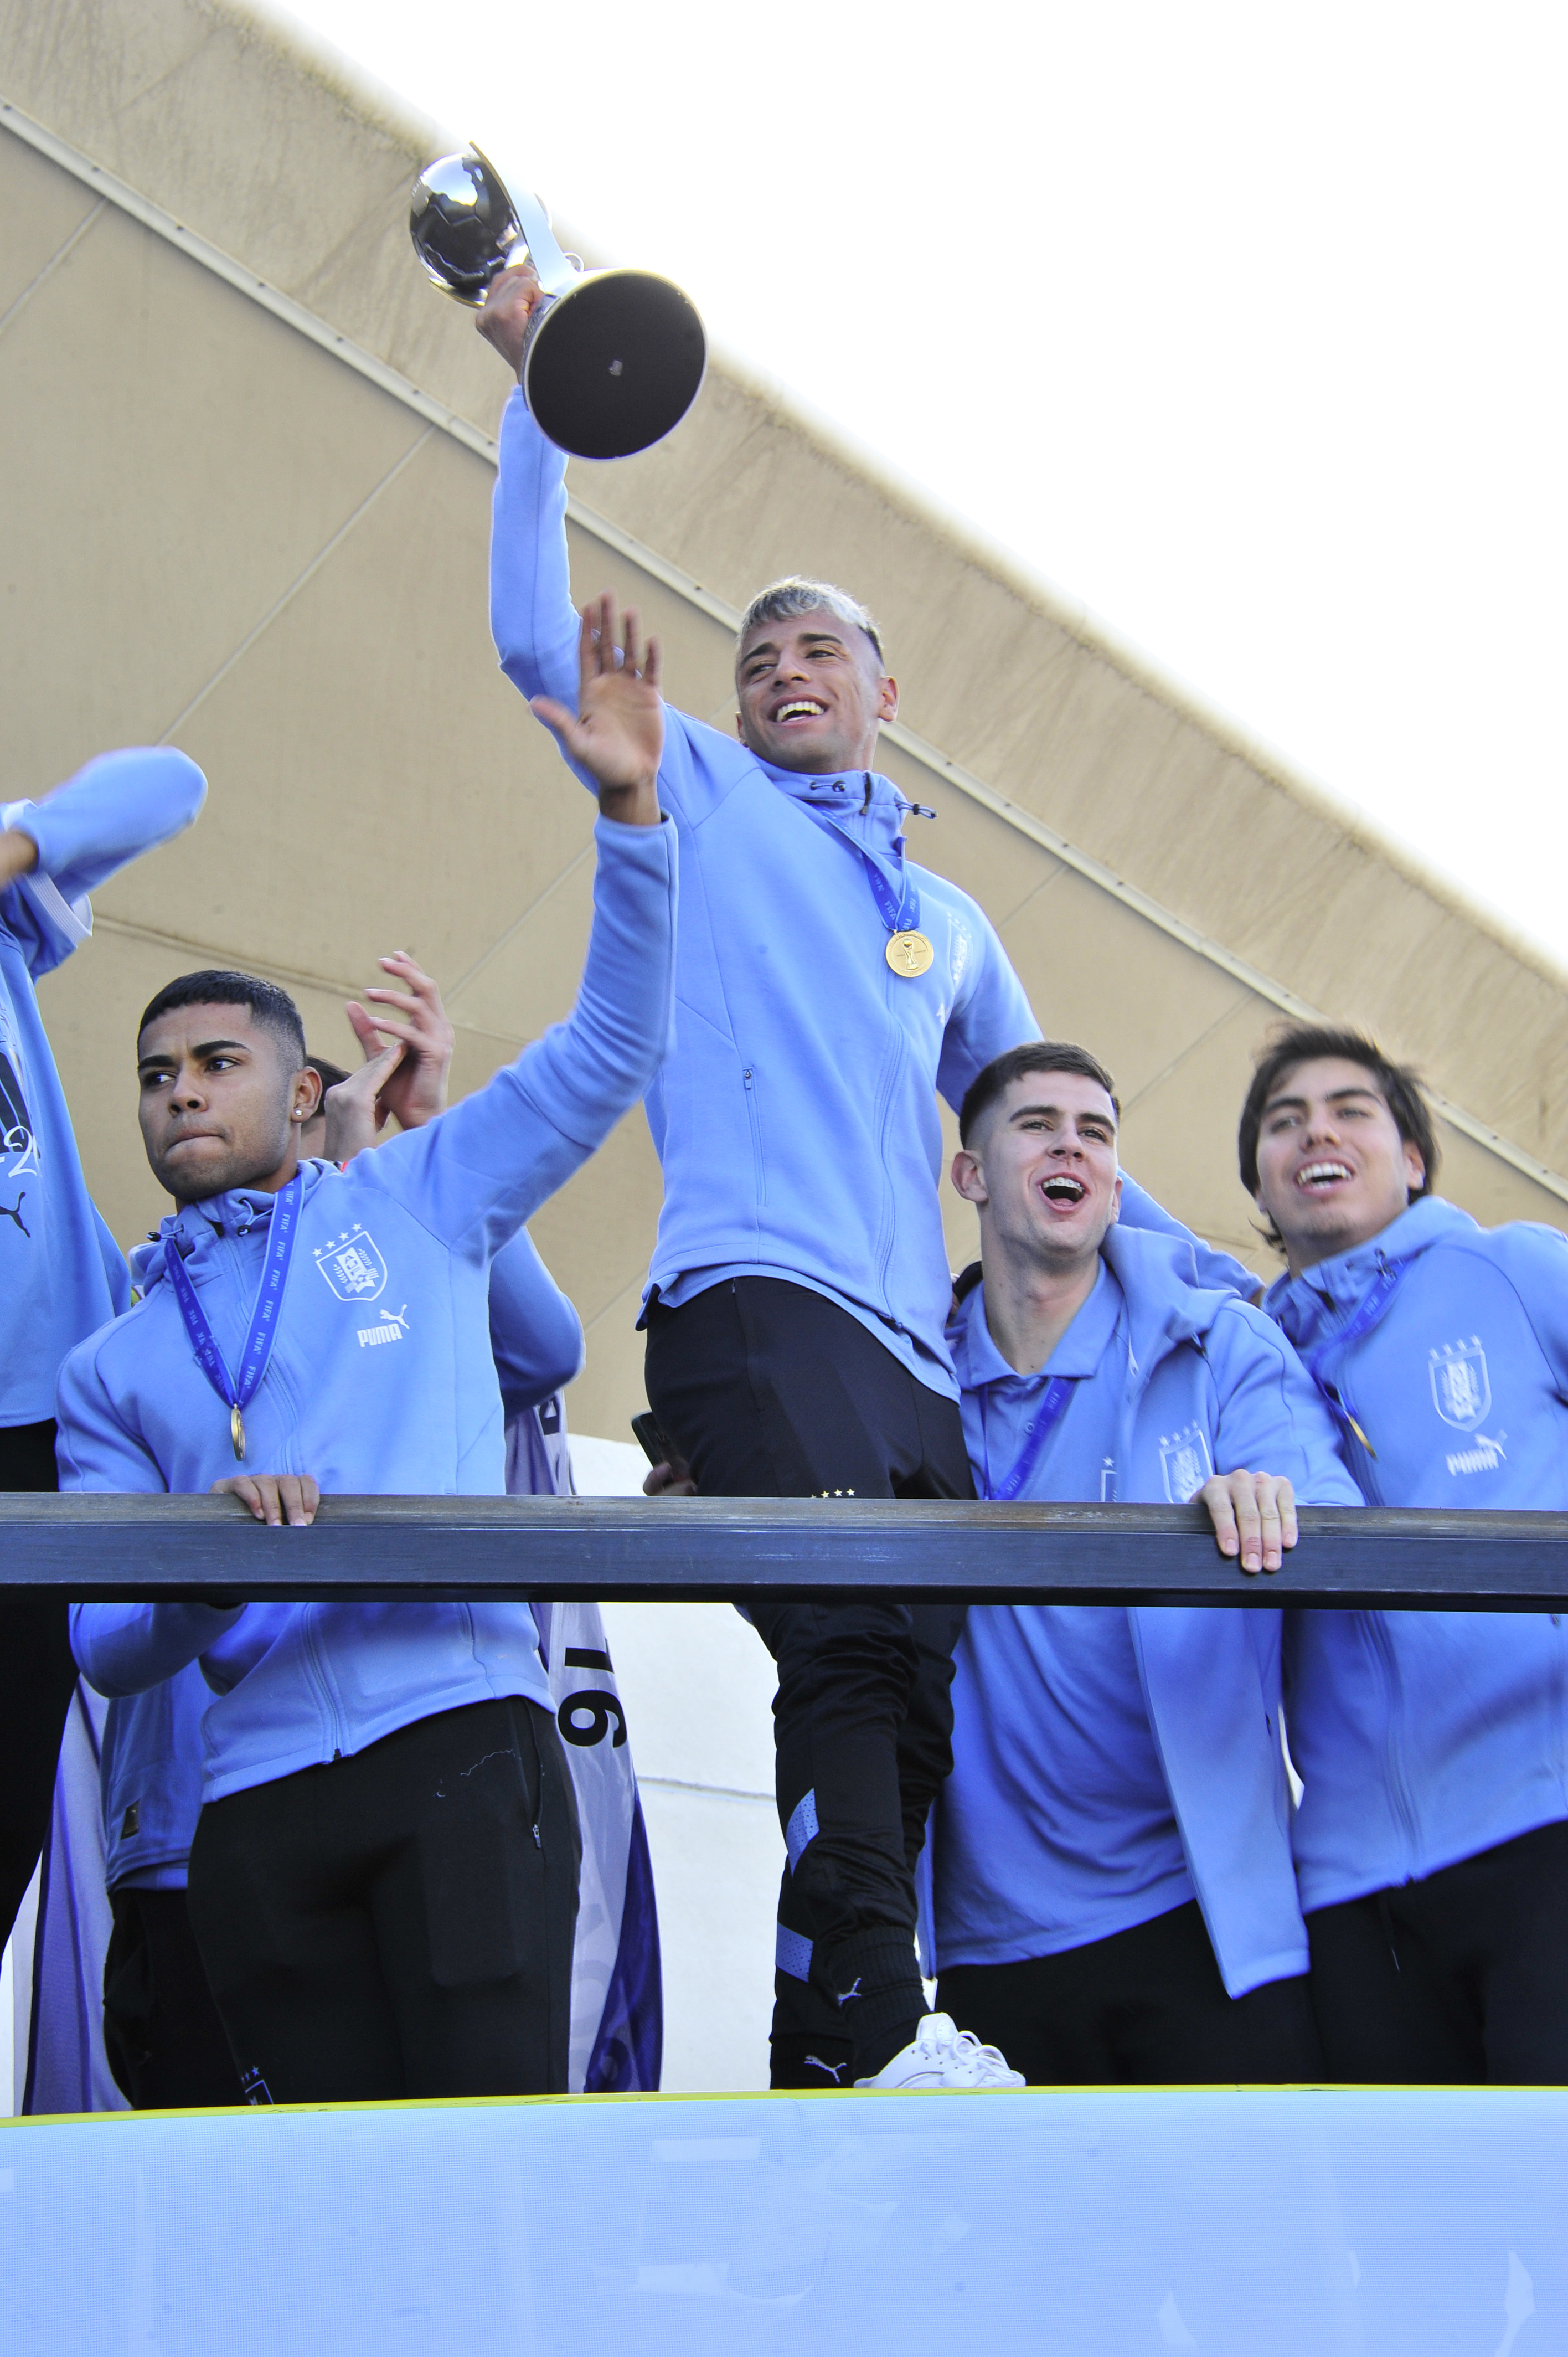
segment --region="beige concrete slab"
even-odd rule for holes
[[[418,420],[113,210],[107,207],[0,339],[0,404],[29,430],[7,437],[11,461],[0,472],[0,546],[30,555],[2,654],[12,773],[45,786],[109,743],[158,740],[424,430]]]
[[[0,245],[0,336],[8,331],[19,315],[16,309],[102,201],[81,183],[59,172],[15,138],[0,136],[0,217],[6,223],[6,234]]]

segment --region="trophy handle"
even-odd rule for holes
[[[544,294],[558,295],[576,282],[578,274],[565,256],[554,236],[546,210],[532,190],[516,180],[508,180],[477,145],[472,148],[504,188],[521,229],[522,238]]]

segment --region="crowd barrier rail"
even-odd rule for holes
[[[1303,1508],[1300,1540],[1278,1574],[1247,1577],[1219,1555],[1202,1507],[822,1499],[613,1499],[393,1496],[327,1498],[308,1530],[266,1529],[230,1497],[16,1493],[0,1496],[0,1591],[58,1592],[81,1601],[199,1597],[220,1602],[364,1599],[720,1600],[890,1596],[981,1602],[1552,1611],[1568,1608],[1568,1513]]]

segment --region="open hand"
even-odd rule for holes
[[[529,320],[542,296],[540,281],[531,260],[524,259],[503,269],[492,281],[475,323],[478,332],[495,347],[520,378]]]
[[[240,1475],[220,1480],[212,1484],[212,1494],[233,1494],[248,1507],[255,1519],[270,1527],[307,1527],[313,1521],[321,1498],[317,1482],[310,1476],[268,1475]]]
[[[1227,1557],[1240,1556],[1239,1568],[1247,1575],[1280,1570],[1283,1552],[1296,1545],[1298,1532],[1293,1486],[1288,1478],[1239,1470],[1225,1476],[1213,1476],[1198,1493],[1213,1522],[1219,1552]]]
[[[424,1125],[445,1109],[455,1040],[454,1028],[446,1014],[437,985],[408,952],[397,952],[380,960],[381,967],[402,988],[371,987],[365,992],[366,1000],[391,1012],[371,1014],[360,1002],[349,1002],[345,1011],[369,1061],[381,1058],[386,1039],[402,1044],[405,1051],[377,1082],[375,1094],[375,1127],[378,1132],[391,1114],[404,1130]]]
[[[555,733],[571,757],[596,780],[604,815],[629,823],[656,826],[660,821],[657,784],[664,733],[660,642],[650,637],[644,653],[639,647],[638,614],[629,608],[622,616],[620,643],[617,643],[614,597],[607,592],[584,607],[579,645],[580,688],[578,715],[547,696],[531,699],[531,709]]]

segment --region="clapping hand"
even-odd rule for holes
[[[341,1163],[373,1143],[391,1115],[404,1130],[424,1125],[445,1108],[456,1036],[435,984],[410,954],[400,951],[380,960],[382,970],[403,985],[403,989],[368,988],[364,997],[383,1012],[371,1013],[360,1002],[349,1002],[345,1011],[365,1054],[366,1062],[346,1081],[326,1092],[328,1157]]]
[[[579,643],[580,687],[578,714],[547,696],[530,699],[532,711],[558,737],[569,755],[596,780],[602,814],[624,823],[651,826],[660,823],[657,781],[663,744],[663,707],[660,693],[660,652],[658,640],[650,638],[641,651],[636,610],[625,611],[617,645],[615,599],[607,592],[584,607]]]

